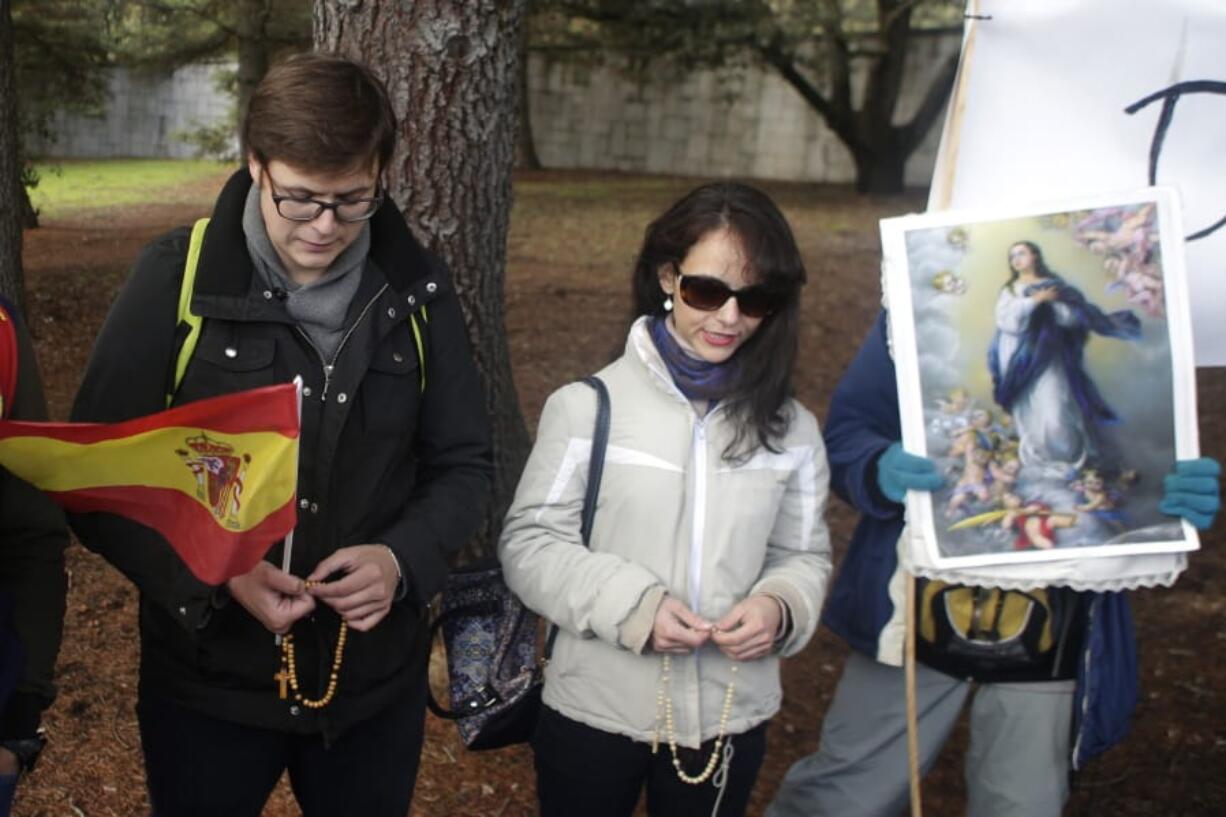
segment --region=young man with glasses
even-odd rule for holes
[[[190,246],[186,229],[169,234],[145,249],[100,334],[74,409],[74,420],[115,422],[198,399],[303,377],[298,522],[287,570],[281,568],[285,545],[275,545],[257,569],[215,588],[195,580],[164,540],[146,528],[110,515],[92,514],[73,519],[80,538],[134,580],[141,592],[142,655],[138,711],[153,814],[158,815],[257,815],[284,770],[305,815],[405,815],[409,809],[422,740],[428,653],[426,605],[445,579],[448,556],[473,534],[489,492],[491,467],[484,403],[456,297],[443,265],[417,243],[379,183],[394,146],[395,122],[384,90],[368,69],[343,59],[300,54],[273,68],[253,94],[244,128],[248,164],[222,190],[200,244],[190,310],[204,322],[180,382],[174,377],[187,327],[176,316]]]

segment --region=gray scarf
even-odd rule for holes
[[[352,300],[361,280],[361,271],[370,248],[370,229],[368,223],[363,224],[358,237],[334,261],[327,271],[317,280],[307,285],[298,284],[289,277],[269,237],[260,209],[260,187],[253,183],[246,198],[242,224],[249,253],[262,280],[270,289],[287,293],[284,299],[286,311],[308,335],[328,363],[333,361],[346,328],[345,321]]]

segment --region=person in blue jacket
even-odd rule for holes
[[[903,452],[894,367],[888,346],[886,316],[883,311],[834,393],[824,433],[831,470],[831,489],[862,513],[822,620],[853,648],[824,721],[818,751],[791,766],[766,817],[898,815],[909,797],[902,651],[905,637],[904,578],[897,561],[897,544],[905,523],[903,502],[907,490],[935,491],[943,482],[932,461]],[[965,768],[968,816],[1059,815],[1068,794],[1068,774],[1124,737],[1137,696],[1136,653],[1130,610],[1124,593],[1064,592],[1071,604],[1069,641],[1034,678],[979,683],[971,705],[970,739]],[[926,771],[936,759],[972,689],[972,684],[918,663],[917,668],[920,767]],[[1166,481],[1161,510],[1208,529],[1219,506],[1219,466],[1212,458],[1178,462]]]

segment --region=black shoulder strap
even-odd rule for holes
[[[598,402],[589,465],[588,476],[581,521],[581,537],[585,546],[590,546],[590,538],[600,486],[608,440],[610,419],[610,400],[607,388],[601,379],[593,375],[581,380],[596,391]]]
[[[596,391],[597,399],[597,407],[589,465],[587,482],[581,520],[581,537],[584,547],[590,547],[590,538],[600,486],[608,440],[611,410],[610,399],[606,385],[595,375],[583,378],[581,382],[585,383]],[[550,660],[558,629],[556,625],[550,624],[543,654],[546,663]]]

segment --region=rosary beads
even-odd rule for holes
[[[347,637],[348,627],[346,622],[342,620],[340,626],[328,683],[323,695],[317,699],[306,698],[300,691],[297,673],[293,637],[292,633],[284,634],[281,643],[281,663],[279,671],[273,676],[279,684],[279,697],[284,701],[291,690],[295,701],[310,709],[321,709],[329,704],[335,695]],[[307,581],[305,586],[309,587],[319,583]]]
[[[666,735],[672,758],[672,764],[680,780],[686,784],[697,785],[704,783],[712,777],[719,763],[722,745],[727,735],[727,727],[731,712],[735,686],[735,678],[738,668],[736,662],[731,665],[732,679],[727,686],[724,697],[719,725],[711,754],[703,770],[698,775],[690,775],[684,769],[678,753],[672,701],[669,692],[671,676],[671,662],[669,654],[664,654],[662,661],[662,673],[657,690],[656,724],[652,747],[653,756],[657,751],[659,744],[661,710],[664,716]]]

